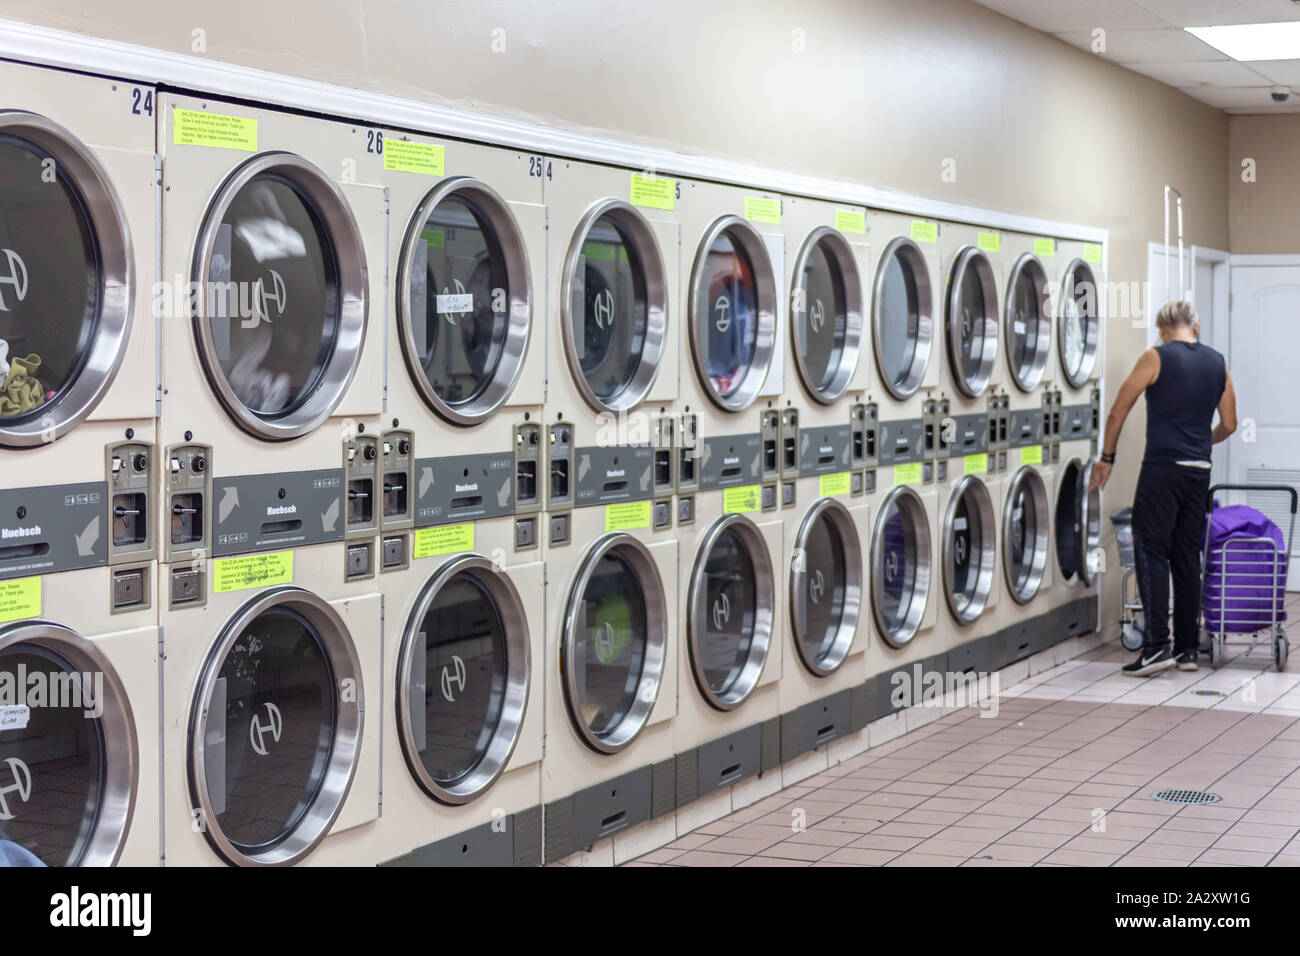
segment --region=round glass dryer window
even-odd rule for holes
[[[1038,386],[1043,377],[1050,345],[1050,321],[1048,307],[1047,275],[1039,259],[1027,253],[1019,257],[1014,266],[1009,280],[1006,308],[1007,359],[1014,381],[1022,391],[1030,391]]]
[[[905,398],[914,393],[923,380],[929,359],[933,330],[931,287],[926,261],[919,247],[909,239],[897,238],[887,246],[878,265],[873,297],[873,330],[877,363],[885,386],[894,398]]]
[[[1092,466],[1076,458],[1066,463],[1062,471],[1055,509],[1055,534],[1058,565],[1064,578],[1069,581],[1077,575],[1086,586],[1093,582],[1092,553],[1100,546],[1099,491],[1088,491]]]
[[[1079,387],[1087,382],[1092,373],[1099,339],[1099,290],[1091,268],[1081,260],[1074,260],[1066,270],[1062,291],[1059,333],[1060,353],[1063,373],[1072,386]]]
[[[561,665],[570,712],[579,733],[587,744],[602,752],[613,752],[626,746],[641,731],[657,696],[664,665],[666,603],[661,581],[652,557],[641,543],[626,535],[612,535],[599,542],[585,558],[569,600]]]
[[[1003,556],[1006,578],[1012,597],[1019,603],[1025,603],[1035,596],[1041,584],[1046,562],[1050,519],[1045,486],[1040,474],[1031,467],[1023,467],[1012,479],[1003,519]]]
[[[696,562],[689,598],[690,653],[697,682],[706,699],[720,709],[731,709],[746,699],[755,687],[763,669],[770,643],[773,617],[773,583],[771,561],[762,535],[754,524],[741,515],[729,515],[718,520],[706,535]]]
[[[987,388],[996,357],[998,334],[996,286],[992,268],[986,255],[978,249],[969,246],[959,254],[953,266],[947,307],[949,360],[956,386],[968,397],[978,397]]]
[[[353,771],[360,726],[356,658],[343,626],[329,605],[298,589],[284,589],[255,600],[234,619],[208,661],[196,700],[191,737],[191,769],[198,805],[208,823],[205,831],[218,850],[232,862],[291,862],[305,855],[323,837],[340,807]],[[355,689],[348,697],[340,694],[345,685]]]
[[[828,228],[820,228],[808,237],[797,261],[791,311],[794,353],[801,380],[811,396],[824,403],[830,403],[843,394],[856,367],[861,337],[861,314],[857,304],[861,299],[860,283],[852,251],[841,234]]]
[[[738,411],[752,403],[766,378],[774,349],[775,311],[774,278],[763,238],[746,222],[734,216],[718,220],[705,235],[696,258],[692,283],[691,310],[693,353],[699,375],[710,399],[726,410]]]
[[[408,231],[400,280],[402,288],[401,317],[403,347],[414,384],[432,409],[453,424],[466,425],[486,419],[508,398],[521,371],[529,332],[529,291],[526,257],[517,225],[506,201],[484,184],[458,176],[443,182],[423,203]]]
[[[51,432],[58,439],[87,416],[111,384],[125,350],[130,327],[131,273],[127,227],[111,184],[90,151],[59,126],[35,114],[0,110],[0,444],[20,447],[48,443]]]
[[[825,676],[836,670],[847,656],[855,634],[861,601],[862,562],[857,530],[850,513],[835,499],[823,498],[814,504],[802,522],[795,544],[795,553],[791,564],[790,593],[792,620],[796,649],[805,667],[818,676]]]
[[[923,502],[912,488],[904,486],[891,491],[879,511],[874,531],[872,557],[873,606],[877,625],[885,641],[894,646],[903,646],[914,637],[920,626],[928,597],[930,578],[930,536]]]
[[[961,624],[973,623],[985,609],[992,588],[995,558],[995,536],[992,503],[985,484],[973,475],[961,478],[953,490],[945,519],[944,544],[947,600],[954,616]]]
[[[114,671],[92,643],[60,625],[28,622],[0,630],[0,866],[105,866],[116,862],[132,815],[138,765],[131,711]]]
[[[196,257],[202,288],[195,328],[201,358],[217,396],[238,424],[258,437],[274,440],[296,437],[316,427],[332,413],[355,374],[363,342],[366,319],[366,269],[360,239],[345,198],[322,171],[295,156],[273,153],[250,160],[230,177],[210,209]]]
[[[399,668],[399,712],[405,756],[416,779],[431,796],[446,803],[464,803],[483,792],[500,776],[517,739],[527,698],[528,636],[525,612],[509,577],[494,570],[489,560],[475,555],[458,558],[436,573],[417,600],[406,633]]]
[[[583,217],[567,257],[563,306],[566,349],[574,379],[587,402],[598,410],[621,410],[635,406],[644,398],[658,374],[666,330],[666,287],[658,248],[649,224],[636,209],[622,201],[608,200],[598,204]]]

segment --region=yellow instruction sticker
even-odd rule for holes
[[[654,177],[633,173],[631,177],[630,200],[634,205],[665,210],[673,210],[675,205],[676,181],[669,178]]]
[[[864,210],[836,209],[834,225],[837,230],[844,233],[864,234],[866,230],[866,215]]]
[[[919,463],[900,464],[894,466],[894,485],[914,484],[920,482],[921,478],[921,464]]]
[[[913,241],[919,243],[936,243],[938,236],[938,224],[932,221],[922,220],[915,220],[911,222],[910,236]]]
[[[218,559],[212,562],[213,594],[292,583],[293,579],[293,550]]]
[[[851,493],[851,472],[841,472],[823,475],[819,478],[819,494],[824,497],[847,494]]]
[[[1043,461],[1043,448],[1040,444],[1035,446],[1028,446],[1020,448],[1020,461],[1022,465],[1040,465]]]
[[[1033,248],[1034,254],[1038,256],[1053,257],[1056,253],[1056,243],[1054,239],[1046,238],[1035,238]]]
[[[781,200],[776,198],[745,196],[744,218],[752,222],[779,224],[781,220]]]
[[[607,505],[605,509],[605,530],[609,532],[647,529],[651,527],[652,505],[651,501],[639,501],[613,504]]]
[[[417,559],[474,550],[475,527],[472,522],[417,529],[414,533],[412,552],[413,557]]]
[[[996,232],[978,232],[977,243],[979,249],[987,253],[1000,253],[1000,233]]]
[[[177,145],[205,146],[255,152],[258,148],[258,119],[177,108],[173,113],[173,143]]]
[[[1091,264],[1100,264],[1102,261],[1102,246],[1099,244],[1085,244],[1084,249],[1084,261]]]
[[[723,509],[725,514],[755,512],[761,510],[761,490],[759,485],[750,485],[727,488],[723,490]]]
[[[384,156],[384,170],[400,171],[441,177],[444,173],[445,149],[442,145],[385,138],[383,146]]]
[[[0,623],[41,616],[41,578],[37,576],[0,581]]]
[[[988,473],[988,457],[987,452],[965,456],[963,464],[963,472],[965,475],[980,474]]]

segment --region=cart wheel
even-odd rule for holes
[[[1207,652],[1209,656],[1211,668],[1218,668],[1222,662],[1222,648],[1219,640],[1212,635],[1209,639]]]
[[[1126,650],[1133,651],[1140,649],[1143,645],[1144,636],[1138,625],[1136,618],[1134,621],[1122,624],[1121,639],[1121,644]]]
[[[1202,627],[1199,630],[1199,641],[1198,648],[1201,653],[1210,654],[1213,646],[1213,639],[1206,628]]]
[[[1276,667],[1279,672],[1283,671],[1287,660],[1289,649],[1289,645],[1287,637],[1283,633],[1279,633],[1275,636],[1274,645],[1274,659]]]

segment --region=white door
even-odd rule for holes
[[[1268,256],[1236,256],[1232,257],[1229,360],[1237,395],[1239,433],[1228,440],[1228,480],[1234,483],[1286,485],[1300,490],[1300,403],[1294,399],[1300,352],[1300,257]],[[1276,493],[1250,492],[1241,500],[1271,517],[1286,534],[1291,520],[1287,497]],[[1290,590],[1300,589],[1300,551],[1293,540],[1288,583]]]

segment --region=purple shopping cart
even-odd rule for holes
[[[1295,488],[1284,485],[1219,484],[1209,490],[1203,560],[1202,649],[1209,652],[1212,666],[1218,667],[1224,659],[1224,648],[1230,643],[1248,647],[1247,655],[1265,641],[1270,642],[1274,662],[1279,672],[1284,668],[1289,648],[1284,629],[1287,573],[1299,497]],[[1258,511],[1244,505],[1218,505],[1215,494],[1221,490],[1286,495],[1289,501],[1289,524],[1285,537],[1278,525]]]

